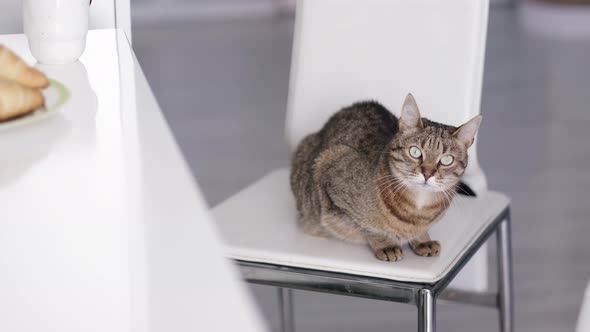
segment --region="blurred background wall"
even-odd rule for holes
[[[295,0],[131,0],[133,22],[152,21],[168,21],[176,19],[214,19],[223,17],[234,16],[239,17],[269,15],[273,13],[277,10],[283,10],[294,7]],[[0,31],[3,33],[18,33],[22,32],[22,25],[21,12],[22,4],[20,0],[0,0]]]
[[[166,21],[184,19],[214,19],[228,17],[267,16],[278,12],[283,13],[293,11],[296,0],[131,0],[133,23],[142,23],[146,21]],[[0,32],[5,33],[22,33],[21,6],[21,0],[0,0]],[[490,0],[495,4],[509,4],[511,0]]]

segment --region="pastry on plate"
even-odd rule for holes
[[[39,89],[31,88],[22,85],[15,81],[0,79],[0,121],[10,120],[33,112],[44,105],[45,100],[43,95]]]
[[[34,68],[29,66],[19,57],[12,51],[4,45],[0,45],[0,78],[15,81],[29,88],[45,88],[49,86],[49,81],[45,74]]]

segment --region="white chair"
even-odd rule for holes
[[[130,43],[132,39],[131,28],[130,0],[96,0],[92,2],[90,9],[89,25],[91,29],[112,28],[122,29],[125,33]]]
[[[496,307],[500,309],[500,329],[505,332],[512,332],[513,324],[509,219],[509,199],[500,193],[488,191],[485,176],[478,165],[475,144],[470,150],[470,162],[464,180],[477,194],[477,198],[457,199],[442,221],[432,229],[431,235],[442,243],[443,251],[439,258],[421,258],[405,249],[406,257],[400,262],[390,263],[377,260],[366,247],[333,240],[319,239],[305,235],[296,220],[296,210],[289,185],[288,170],[277,170],[216,207],[214,213],[225,240],[227,255],[237,261],[247,282],[278,286],[284,331],[293,331],[291,288],[317,291],[408,303],[418,306],[418,331],[435,331],[436,298]],[[479,113],[489,4],[486,0],[301,0],[297,9],[286,131],[292,150],[306,134],[319,130],[328,117],[339,109],[359,100],[376,99],[398,115],[405,96],[409,91],[416,97],[423,115],[433,120],[458,126]],[[488,292],[486,251],[476,253],[493,232],[497,232],[499,287],[497,292]],[[457,290],[442,292],[465,266],[464,270],[453,285]]]

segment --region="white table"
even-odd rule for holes
[[[73,96],[56,117],[22,127],[0,131],[0,331],[56,331],[60,332],[99,331],[260,331],[264,329],[256,309],[244,291],[233,268],[221,256],[221,249],[204,203],[124,34],[115,30],[96,30],[89,33],[87,47],[80,63],[68,66],[44,67],[49,76],[64,82]],[[4,35],[0,41],[33,64],[24,35]]]

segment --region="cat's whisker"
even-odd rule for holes
[[[386,177],[380,178],[376,180],[372,181],[375,182],[387,182],[393,180],[399,180],[397,179],[399,178],[391,176],[393,177]]]
[[[447,196],[449,197],[451,204],[452,205],[456,207],[459,207],[460,205],[458,201],[456,200],[461,199],[455,194],[455,190],[456,189],[452,188],[444,191]]]
[[[395,183],[399,182],[400,180],[396,178],[391,178],[393,179],[387,179],[379,181],[380,182],[375,185],[378,187],[387,186],[392,184]]]
[[[376,182],[380,183],[379,182],[383,183],[384,182],[388,182],[392,180],[399,180],[401,179],[397,176],[392,175],[390,176],[386,176],[379,178],[373,181]]]
[[[384,185],[380,187],[375,187],[379,190],[379,194],[381,194],[385,191],[391,188],[392,187],[396,186],[400,183],[398,182],[393,182],[386,185]]]
[[[459,186],[456,186],[455,190],[460,190],[461,192],[462,193],[468,196],[471,196],[472,194],[466,191],[466,190]]]
[[[402,179],[402,182],[391,191],[384,199],[384,201],[388,201],[387,200],[391,195],[394,199],[398,193],[402,190],[406,188],[407,188],[407,183],[406,181]]]
[[[398,177],[399,176],[392,175],[389,175],[385,176],[378,178],[373,181],[377,182],[385,179],[397,179]]]
[[[446,191],[442,191],[441,193],[443,194],[444,198],[446,201],[446,207],[448,208],[452,206],[454,206],[457,204],[454,201],[452,196]]]
[[[384,187],[378,187],[380,190],[378,194],[379,198],[385,191],[389,190],[392,190],[392,188],[396,188],[400,185],[401,181],[400,179],[395,179],[395,180],[387,182],[386,184],[382,185]]]
[[[377,181],[373,181],[376,182],[375,186],[368,186],[364,191],[363,189],[363,194],[364,194],[370,191],[374,191],[376,189],[381,191],[378,194],[379,196],[386,190],[390,187],[393,186],[397,185],[401,180],[397,177],[391,176],[392,177],[387,176],[380,178],[383,180]]]
[[[453,198],[446,189],[444,189],[438,193],[440,194],[438,195],[442,195],[444,199],[446,202],[446,204],[445,204],[447,207],[453,204]]]
[[[379,193],[379,197],[380,196],[384,193],[383,192],[389,189],[392,190],[394,190],[400,186],[401,182],[401,180],[396,181],[398,182],[392,182],[390,183],[382,189],[381,190]],[[394,187],[393,189],[391,188]]]
[[[466,199],[460,195],[454,195],[454,196],[457,200],[457,201],[462,203],[466,201]]]

